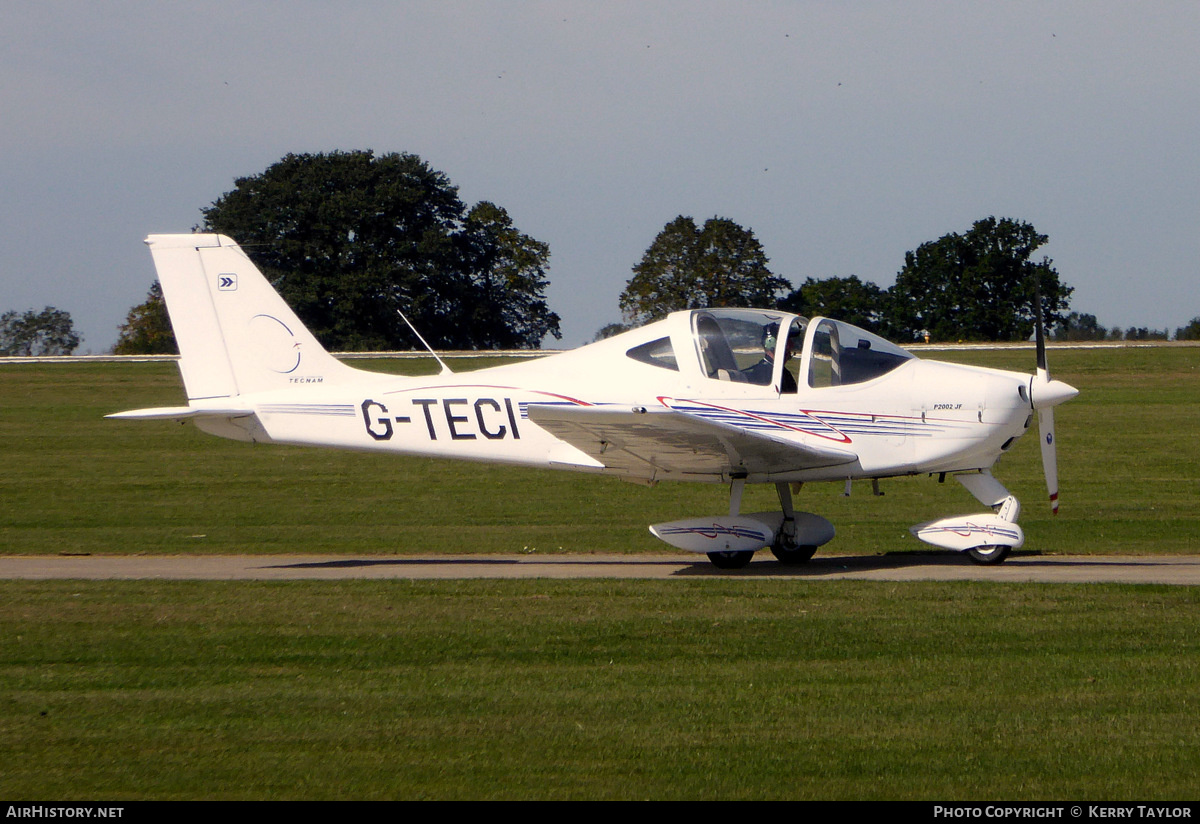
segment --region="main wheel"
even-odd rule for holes
[[[817,549],[816,545],[800,545],[788,546],[778,539],[771,547],[772,554],[784,565],[800,565],[808,562],[813,556]]]
[[[721,551],[706,553],[709,560],[717,567],[721,569],[738,569],[743,568],[750,563],[754,555],[754,551]]]
[[[992,565],[1001,563],[1007,558],[1011,551],[1011,547],[1006,545],[989,545],[972,548],[967,550],[967,554],[975,563],[987,565]]]

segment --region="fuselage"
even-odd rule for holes
[[[321,374],[300,375],[288,388],[242,396],[240,401],[255,412],[247,418],[197,420],[205,431],[234,438],[599,472],[614,471],[530,421],[529,406],[580,406],[631,409],[665,408],[787,442],[848,450],[858,456],[853,463],[748,475],[747,482],[836,480],[987,468],[1028,428],[1030,375],[922,360],[861,329],[828,319],[807,320],[780,312],[749,310],[693,310],[573,351],[473,372],[416,378],[355,371],[353,378],[327,382]],[[658,481],[684,478],[668,466],[652,467],[633,479]],[[686,480],[728,481],[728,473],[702,477],[688,472]],[[792,330],[789,338],[774,330]]]

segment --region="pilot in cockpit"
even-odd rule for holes
[[[762,347],[764,351],[763,357],[758,363],[741,371],[747,382],[759,385],[769,385],[773,377],[775,361],[775,355],[780,327],[778,322],[763,327]],[[795,336],[789,335],[785,345],[784,366],[782,373],[782,393],[797,393],[796,379],[786,367],[786,362],[794,356]]]

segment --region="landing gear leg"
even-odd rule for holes
[[[786,482],[775,483],[783,514],[783,520],[774,542],[771,547],[771,551],[780,562],[786,565],[797,565],[805,563],[811,559],[817,548],[815,545],[803,545],[798,543],[796,535],[796,523],[791,490]]]
[[[719,569],[738,569],[743,568],[750,563],[754,555],[754,551],[719,551],[706,553],[710,562]],[[730,491],[730,504],[729,513],[732,518],[740,514],[741,501],[745,483],[745,479],[734,479],[731,484]]]

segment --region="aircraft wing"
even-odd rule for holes
[[[618,474],[649,479],[659,474],[726,476],[739,473],[773,474],[838,465],[855,461],[858,456],[851,451],[818,444],[788,440],[669,409],[654,409],[543,405],[531,404],[527,409],[529,419],[561,440],[578,449]]]

